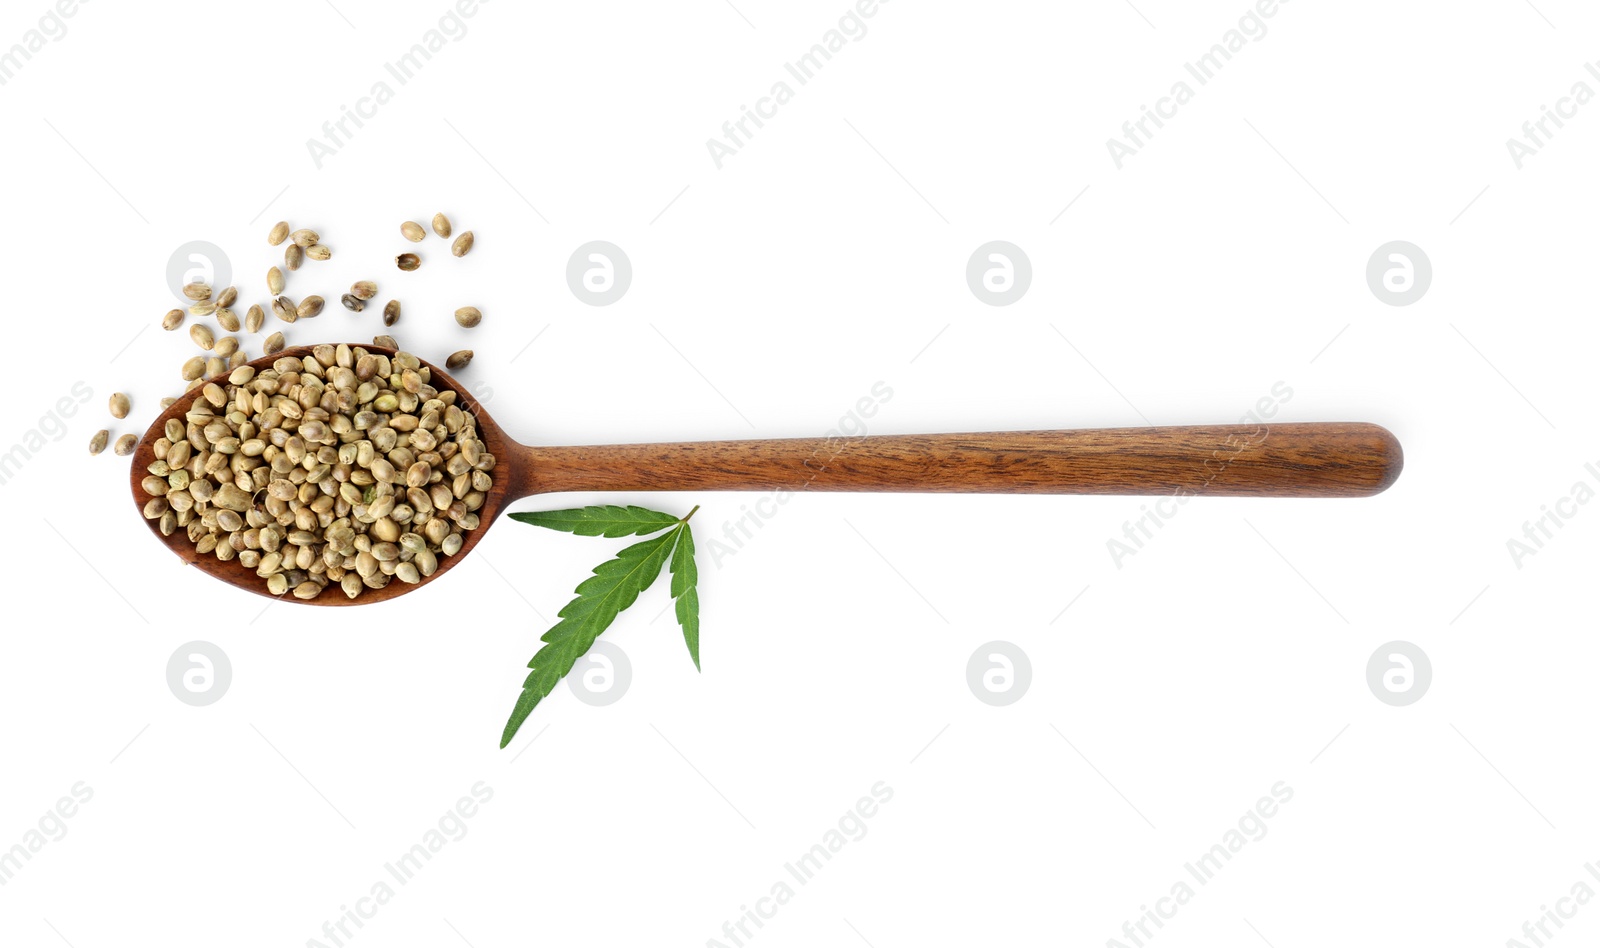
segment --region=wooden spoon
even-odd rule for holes
[[[1364,423],[1298,423],[1006,432],[554,447],[529,447],[512,440],[457,381],[430,364],[433,387],[457,392],[458,405],[474,414],[480,439],[496,459],[492,487],[479,511],[480,527],[465,533],[463,546],[455,556],[441,557],[435,574],[412,586],[398,580],[350,599],[331,588],[309,604],[335,606],[383,602],[435,581],[464,560],[509,504],[531,494],[570,491],[860,491],[1215,496],[1354,497],[1378,494],[1396,481],[1402,466],[1401,446],[1386,428]],[[182,559],[212,576],[259,595],[302,603],[292,596],[271,597],[264,580],[238,562],[198,553],[182,529],[165,538],[155,521],[146,521],[153,534]],[[138,510],[148,501],[141,486],[168,418],[182,418],[202,391],[197,386],[158,416],[134,451],[130,485]],[[281,358],[309,356],[312,347],[295,347],[248,363],[260,371]],[[370,352],[393,355],[394,350],[359,343]]]

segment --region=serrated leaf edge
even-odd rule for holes
[[[661,570],[671,559],[679,538],[678,531],[688,529],[684,521],[677,521],[671,532],[630,545],[592,570],[591,575],[579,584],[578,590],[600,575],[602,569],[640,547],[652,546],[656,548],[642,554],[639,562],[597,598],[580,594],[568,602],[557,615],[562,619],[540,637],[545,644],[528,663],[530,672],[503,732],[500,747],[506,748],[534,709],[570,671],[577,661],[622,612],[650,587],[659,576]],[[654,558],[658,549],[666,551],[648,580],[633,590],[633,597],[590,633],[589,625],[595,625],[596,608],[591,608],[580,614],[569,614],[573,608],[588,599],[596,598],[602,601],[613,592],[620,589]],[[553,665],[561,670],[544,686],[545,670]],[[571,650],[570,646],[586,637],[581,649]],[[540,661],[548,652],[549,664]]]

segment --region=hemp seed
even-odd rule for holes
[[[492,484],[493,457],[482,448],[472,416],[458,407],[455,392],[433,388],[429,372],[412,353],[320,344],[304,357],[280,357],[261,371],[246,365],[190,381],[200,394],[184,417],[168,419],[144,479],[145,513],[165,536],[182,533],[198,552],[236,563],[265,582],[268,593],[310,600],[335,585],[350,599],[393,580],[414,585],[437,573],[440,558],[463,550],[465,533],[481,526],[478,513]],[[281,335],[266,340],[269,353],[281,345]],[[127,451],[137,443],[128,435]]]

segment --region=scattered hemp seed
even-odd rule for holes
[[[109,411],[114,418],[121,419],[128,417],[131,405],[129,396],[119,391],[110,396],[109,403]]]
[[[398,300],[390,300],[385,305],[383,311],[383,325],[392,327],[399,321],[401,314],[401,306]]]
[[[164,317],[161,324],[163,329],[169,331],[173,331],[181,327],[186,317],[185,311],[181,309],[172,309]]]
[[[217,296],[216,301],[219,308],[226,308],[231,307],[238,297],[238,292],[236,287],[230,286]]]
[[[451,250],[452,254],[457,257],[463,257],[472,250],[475,242],[474,232],[468,231],[463,233],[453,242]]]
[[[378,288],[376,283],[372,281],[358,281],[351,286],[350,294],[363,301],[367,301],[372,299],[378,294]]]
[[[213,349],[215,345],[215,336],[212,330],[203,324],[196,324],[191,327],[189,333],[193,342],[202,349],[209,350]]]
[[[127,456],[132,454],[137,444],[137,436],[131,433],[123,435],[116,440],[113,450],[115,454],[119,456]]]
[[[269,269],[267,276],[267,285],[270,293],[275,296],[282,294],[285,286],[285,278],[282,270],[276,266]]]
[[[452,227],[450,221],[442,212],[435,215],[432,220],[432,227],[435,233],[438,237],[447,239],[451,237]]]
[[[309,319],[320,315],[326,303],[322,297],[313,295],[302,300],[296,310],[298,319]]]
[[[280,221],[269,231],[268,240],[269,245],[276,247],[280,245],[288,238],[290,231],[290,225],[285,221]]]
[[[344,307],[352,312],[361,312],[365,305],[360,298],[351,293],[346,293],[341,298],[341,303]]]
[[[403,222],[400,228],[402,235],[408,240],[412,242],[420,242],[425,239],[426,233],[421,225],[413,221],[408,220]]]
[[[320,243],[320,236],[316,231],[309,229],[300,229],[289,235],[290,238],[296,246],[306,249]]]
[[[446,362],[446,367],[453,371],[458,371],[467,367],[473,359],[474,353],[472,350],[460,350],[448,356]]]
[[[239,317],[234,311],[225,307],[216,309],[214,315],[219,325],[228,332],[235,332],[239,331],[241,324]]]
[[[264,355],[274,355],[283,350],[286,344],[285,338],[281,332],[274,332],[267,337],[263,345],[263,349]]]
[[[332,253],[331,249],[324,245],[320,244],[315,244],[305,250],[305,255],[309,258],[316,261],[325,261],[331,259]]]
[[[106,447],[109,439],[109,431],[105,429],[101,429],[92,436],[89,446],[89,452],[91,456],[101,454]]]
[[[211,288],[206,284],[199,282],[195,282],[186,285],[183,289],[183,295],[192,301],[198,302],[211,299]]]
[[[244,321],[244,327],[246,331],[253,334],[259,332],[264,324],[264,312],[260,304],[253,304],[248,308]]]
[[[291,244],[287,246],[285,253],[285,267],[291,272],[296,271],[300,268],[304,261],[305,254],[304,249],[295,244]]]
[[[406,253],[396,256],[395,261],[399,270],[408,272],[417,270],[421,264],[421,259],[417,254],[411,253]]]
[[[455,313],[455,320],[461,327],[470,329],[479,325],[482,318],[481,312],[475,307],[468,306],[457,309]]]

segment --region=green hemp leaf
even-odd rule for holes
[[[671,594],[675,600],[675,612],[691,657],[698,672],[701,668],[699,653],[699,602],[696,586],[698,577],[692,533],[685,524],[670,561],[670,569],[672,574]]]
[[[508,515],[512,520],[584,536],[602,536],[612,538],[633,535],[647,535],[679,523],[680,519],[667,514],[634,506],[621,506],[607,505],[555,511],[516,513]]]
[[[510,514],[517,521],[579,535],[616,537],[664,531],[660,535],[628,547],[598,567],[574,591],[578,594],[557,613],[560,621],[540,638],[545,643],[528,664],[531,671],[502,734],[501,749],[507,746],[531,713],[620,614],[637,600],[670,561],[676,613],[692,658],[699,669],[699,626],[694,547],[688,522],[698,507],[682,519],[637,507],[596,506],[559,511]]]

